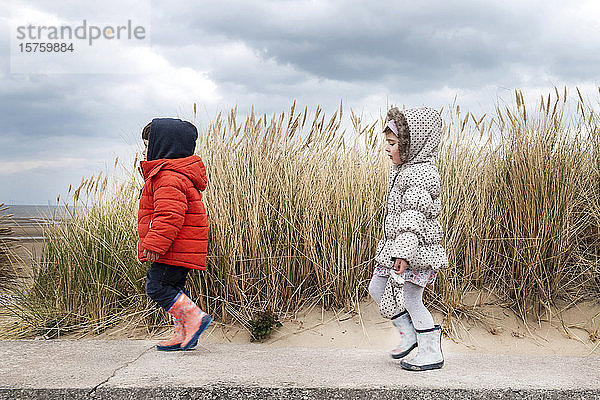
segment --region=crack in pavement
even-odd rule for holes
[[[132,360],[127,362],[121,366],[117,367],[112,373],[111,375],[101,382],[95,386],[88,392],[87,397],[95,397],[95,393],[99,387],[107,383],[110,379],[114,377],[118,371],[130,365],[140,359],[142,356],[155,347],[154,344],[139,354],[136,358]]]

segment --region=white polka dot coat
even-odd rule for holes
[[[392,165],[391,169],[383,221],[383,237],[377,245],[375,261],[380,267],[393,268],[394,258],[404,258],[408,264],[407,268],[416,271],[431,269],[436,270],[448,266],[447,254],[441,244],[443,233],[441,225],[437,219],[441,210],[440,194],[441,186],[440,175],[434,163],[441,137],[442,123],[440,115],[437,111],[429,108],[417,108],[402,111],[409,125],[409,135],[408,156],[405,163],[400,165]]]

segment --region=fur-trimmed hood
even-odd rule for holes
[[[394,106],[388,113],[386,121],[393,119],[398,129],[398,134],[400,153],[402,162],[402,166],[406,166],[426,162],[434,162],[441,139],[442,129],[442,120],[438,111],[428,107],[412,108],[400,111]]]

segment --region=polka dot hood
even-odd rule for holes
[[[435,161],[441,138],[442,122],[439,112],[430,108],[423,107],[399,111],[396,107],[390,110],[386,121],[393,120],[398,136],[402,164],[391,166],[383,223],[383,236],[376,249],[375,261],[378,268],[391,269],[396,258],[402,258],[407,261],[409,270],[418,271],[431,269],[438,270],[448,265],[448,259],[445,251],[441,244],[443,233],[441,225],[437,220],[441,209],[440,195],[441,189],[441,179]]]

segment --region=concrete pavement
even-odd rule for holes
[[[0,399],[18,398],[69,399],[89,398],[118,399],[154,398],[209,399],[233,398],[256,399],[269,398],[336,399],[359,398],[386,399],[510,399],[514,398],[543,399],[567,398],[572,399],[600,399],[600,357],[525,356],[446,354],[446,365],[440,370],[421,372],[402,371],[397,363],[384,353],[371,350],[301,348],[285,348],[256,344],[219,344],[201,343],[195,351],[164,353],[154,350],[155,341],[119,340],[60,340],[28,341],[0,341]]]

